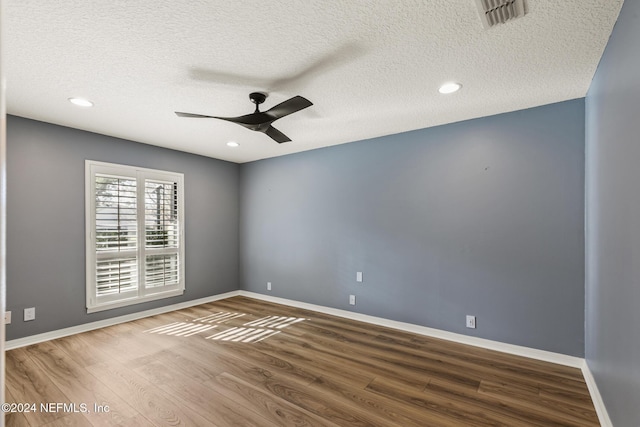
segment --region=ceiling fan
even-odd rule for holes
[[[174,112],[178,117],[201,118],[212,118],[229,121],[240,125],[251,130],[264,133],[279,143],[291,141],[288,137],[271,125],[274,121],[313,105],[310,101],[301,96],[296,96],[281,103],[264,112],[259,112],[259,105],[263,103],[267,97],[266,93],[254,92],[249,95],[250,100],[257,105],[253,113],[237,117],[223,117],[211,116],[180,112]]]

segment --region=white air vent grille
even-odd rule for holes
[[[486,29],[502,23],[524,16],[526,12],[524,0],[476,0],[483,25]]]

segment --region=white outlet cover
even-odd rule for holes
[[[25,308],[24,311],[24,321],[30,321],[35,320],[35,308]]]
[[[272,287],[271,282],[267,282],[267,290],[270,290],[268,291],[272,290]]]
[[[471,315],[467,315],[466,318],[466,327],[475,329],[476,327],[476,317]]]
[[[354,295],[350,295],[349,298],[349,304],[352,305],[356,305],[356,296]]]
[[[11,311],[6,311],[5,314],[5,324],[11,324]]]
[[[363,273],[361,272],[357,272],[356,277],[356,281],[359,282],[363,282]]]

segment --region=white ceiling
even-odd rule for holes
[[[8,113],[15,115],[239,163],[578,98],[584,97],[624,0],[528,0],[528,14],[523,18],[485,30],[481,24],[475,0],[307,0],[303,1],[265,0],[111,0],[6,0],[5,5],[5,57]],[[264,110],[295,95],[303,95],[315,104],[311,107],[276,121],[273,125],[293,140],[280,146],[265,135],[221,120],[176,118],[174,111],[223,116],[237,116],[254,111],[247,95],[254,90],[269,93]],[[463,83],[463,90],[453,95],[439,95],[438,86],[451,79]],[[93,108],[79,108],[66,101],[75,95],[95,102]],[[238,141],[240,148],[228,148],[225,142]]]

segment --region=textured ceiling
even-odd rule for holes
[[[583,97],[586,93],[620,9],[623,0],[528,0],[527,16],[487,30],[481,24],[475,0],[372,1],[358,0],[289,1],[167,0],[61,0],[57,1],[5,0],[7,111],[11,114],[239,163]],[[279,145],[266,136],[220,120],[176,118],[174,111],[233,117],[254,111],[247,95],[254,90],[269,93],[264,110],[297,94],[306,97],[315,105],[273,123],[294,141]],[[464,84],[462,90],[452,95],[440,95],[438,87],[450,79]],[[73,96],[84,97],[95,102],[94,108],[79,108],[66,101]],[[237,149],[225,146],[230,139],[241,144]]]

